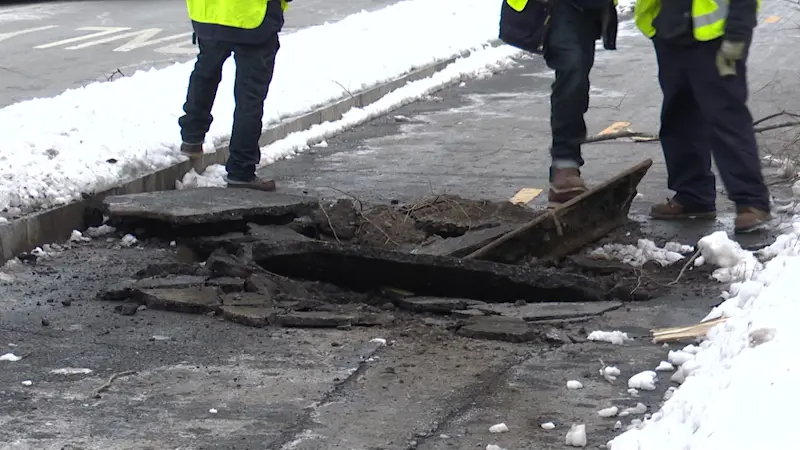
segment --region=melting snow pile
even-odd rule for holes
[[[662,266],[668,266],[680,260],[684,259],[684,255],[695,251],[694,247],[673,242],[669,242],[663,247],[657,246],[653,241],[646,239],[639,239],[636,246],[625,244],[607,244],[595,249],[589,253],[589,257],[600,259],[617,260],[635,267],[640,267],[651,260]]]
[[[689,345],[682,350],[669,352],[668,363],[677,369],[669,379],[681,385],[677,390],[671,389],[665,393],[665,403],[659,411],[608,443],[609,450],[704,450],[715,449],[738,450],[792,448],[796,446],[794,406],[800,403],[800,361],[795,356],[800,345],[800,328],[796,323],[800,313],[800,298],[797,293],[800,276],[800,222],[793,224],[793,232],[779,237],[772,245],[755,254],[744,250],[721,232],[704,237],[697,245],[705,261],[721,266],[714,272],[714,279],[733,283],[723,296],[727,300],[711,311],[707,318],[725,316],[727,320],[711,329],[706,340],[697,346]],[[663,370],[668,368],[665,362],[658,366]]]

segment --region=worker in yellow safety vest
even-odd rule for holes
[[[552,139],[550,150],[551,158],[548,206],[555,207],[584,193],[587,189],[580,170],[584,163],[581,152],[581,145],[588,135],[584,116],[588,110],[590,97],[590,73],[594,65],[596,41],[602,39],[605,50],[615,50],[618,22],[616,6],[618,0],[504,0],[501,11],[500,30],[500,39],[508,44],[543,56],[547,66],[556,73],[550,96],[551,110],[550,123]]]
[[[256,166],[260,161],[259,139],[261,135],[264,104],[272,78],[276,55],[280,46],[278,35],[284,23],[284,12],[291,0],[187,0],[188,13],[192,23],[199,50],[195,66],[190,78],[183,116],[179,120],[182,139],[181,152],[192,159],[202,155],[204,141],[213,119],[211,112],[222,75],[222,66],[232,53],[236,66],[234,89],[235,108],[229,150],[229,157],[226,163],[226,180],[228,187],[248,188],[263,191],[274,191],[276,186],[273,177],[262,178],[256,175]]]
[[[634,18],[639,29],[653,41],[658,62],[659,80],[663,93],[660,138],[668,173],[668,188],[676,194],[664,203],[651,207],[651,218],[662,220],[711,219],[716,218],[716,194],[715,177],[711,170],[713,156],[730,200],[736,205],[735,232],[748,232],[762,227],[770,218],[770,203],[769,192],[763,178],[752,117],[747,105],[748,90],[746,74],[747,53],[753,37],[761,0],[636,0]]]

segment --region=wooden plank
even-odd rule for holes
[[[543,189],[531,188],[522,188],[512,197],[511,197],[509,201],[514,204],[527,204],[530,202],[543,192]]]

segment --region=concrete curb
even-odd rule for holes
[[[0,265],[20,254],[49,243],[55,243],[67,241],[74,229],[82,230],[86,228],[85,212],[88,205],[86,201],[77,201],[72,203],[12,220],[5,224],[0,225]],[[412,81],[428,77],[441,70],[458,59],[470,55],[472,51],[465,51],[457,55],[412,71],[400,77],[319,108],[303,115],[288,118],[263,132],[259,142],[263,146],[284,138],[291,133],[307,129],[313,125],[341,119],[344,112],[354,107],[363,107],[375,102],[390,92]],[[217,164],[224,164],[228,156],[228,148],[225,146],[217,149],[215,153],[207,153],[195,161],[186,161],[125,182],[117,187],[95,194],[95,198],[101,199],[109,195],[131,194],[175,189],[175,181],[180,179],[192,168],[200,172],[210,165]],[[502,45],[502,41],[494,40],[487,44],[494,47]]]

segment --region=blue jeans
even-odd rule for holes
[[[192,144],[203,142],[213,120],[211,112],[221,78],[223,64],[233,52],[236,65],[236,74],[234,88],[235,103],[234,120],[229,148],[230,154],[226,166],[229,178],[236,181],[251,181],[255,176],[256,166],[260,161],[261,155],[259,141],[261,135],[264,104],[272,78],[274,69],[275,57],[280,46],[277,31],[272,38],[262,44],[255,45],[234,43],[202,39],[198,39],[199,52],[195,66],[190,78],[186,101],[183,108],[185,113],[179,120],[183,142]]]

